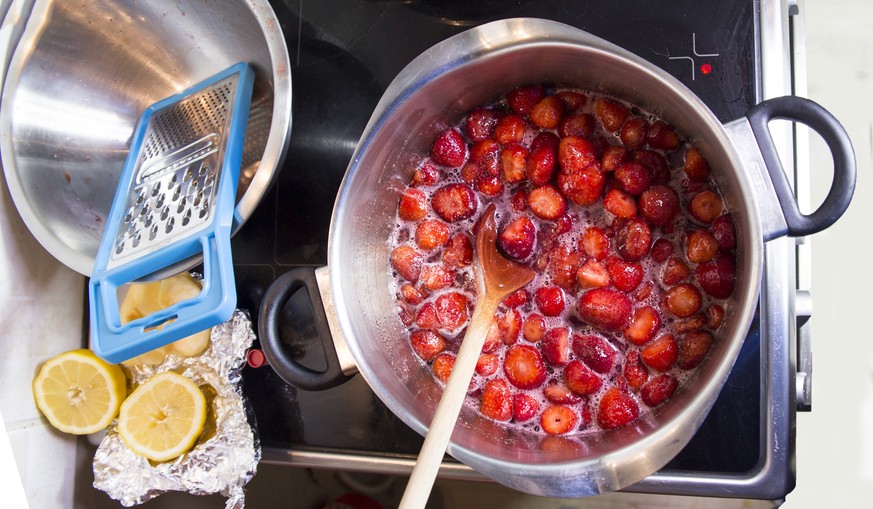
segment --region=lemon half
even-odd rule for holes
[[[167,461],[177,457],[191,449],[202,432],[206,417],[206,402],[203,393],[190,379],[173,372],[166,372],[154,376],[135,389],[121,406],[118,423],[118,431],[121,438],[127,446],[137,454],[157,462]]]
[[[90,350],[80,349],[63,353],[48,360],[41,368],[33,383],[33,392],[37,406],[53,426],[61,431],[78,435],[95,433],[107,427],[118,413],[120,406],[126,395],[126,379],[120,367],[115,365],[111,365],[99,358]]]

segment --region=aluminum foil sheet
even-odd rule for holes
[[[122,441],[117,431],[117,420],[111,424],[93,459],[94,487],[103,491],[126,507],[140,504],[171,490],[200,495],[219,493],[227,497],[226,509],[240,509],[244,507],[244,487],[254,475],[261,456],[260,446],[247,417],[240,383],[246,352],[255,338],[250,318],[245,312],[237,310],[229,321],[212,328],[210,347],[199,356],[186,358],[171,355],[160,365],[137,365],[128,370],[133,387],[161,372],[174,371],[191,379],[203,390],[210,408],[203,433],[193,449],[174,460],[155,464],[131,451]]]

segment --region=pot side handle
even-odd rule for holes
[[[260,341],[270,366],[282,379],[298,388],[308,390],[325,390],[342,384],[351,378],[340,360],[331,332],[327,309],[319,291],[316,269],[312,267],[299,267],[285,272],[270,285],[262,300],[260,307],[258,328]],[[299,290],[306,289],[312,308],[313,316],[326,363],[326,370],[317,371],[301,364],[291,357],[285,349],[279,333],[280,312],[285,303]]]
[[[827,110],[813,101],[795,96],[785,96],[764,101],[751,109],[746,115],[762,155],[788,228],[788,235],[798,237],[808,235],[824,230],[836,222],[847,209],[853,196],[856,180],[856,160],[851,140],[840,122]],[[824,140],[831,152],[834,163],[834,175],[830,190],[819,208],[807,216],[801,212],[779,157],[767,123],[776,119],[783,119],[803,123],[818,133]]]

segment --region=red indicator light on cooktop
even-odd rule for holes
[[[711,65],[707,63],[705,63],[701,65],[700,70],[702,74],[707,75],[711,73],[713,69]]]

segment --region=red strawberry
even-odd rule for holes
[[[426,219],[418,224],[415,231],[415,240],[418,247],[425,250],[429,250],[443,246],[449,241],[449,228],[444,222],[434,219]]]
[[[685,153],[684,169],[685,173],[689,180],[700,182],[704,182],[709,178],[710,172],[709,166],[705,159],[700,155],[696,148],[690,147]]]
[[[577,271],[577,280],[580,286],[584,289],[604,287],[610,285],[610,278],[609,273],[604,265],[600,262],[593,260],[587,260]]]
[[[461,134],[455,129],[448,129],[440,134],[435,141],[431,149],[430,155],[432,160],[437,164],[450,167],[458,167],[462,165],[467,155],[467,146]]]
[[[527,302],[529,297],[527,290],[523,288],[514,292],[505,298],[502,302],[503,305],[507,307],[512,309],[517,308],[521,306]]]
[[[581,254],[576,250],[562,245],[550,252],[547,270],[551,282],[569,292],[575,292],[577,270],[582,258]]]
[[[624,292],[630,292],[637,288],[643,279],[644,274],[642,266],[636,262],[628,262],[616,257],[611,257],[606,259],[606,269],[608,273],[610,281],[615,288]]]
[[[651,249],[650,254],[653,260],[658,263],[662,263],[668,259],[673,253],[673,246],[671,242],[666,239],[662,238],[654,242]]]
[[[507,345],[511,345],[517,342],[523,324],[521,314],[515,310],[508,310],[499,321],[499,326],[502,336],[503,343]]]
[[[641,215],[653,225],[663,227],[669,225],[678,214],[680,205],[677,193],[671,188],[661,185],[652,185],[640,195],[638,204]]]
[[[456,292],[450,292],[440,295],[435,302],[435,307],[441,326],[448,331],[454,331],[459,329],[467,322],[468,316],[468,303],[467,299],[463,294]]]
[[[603,205],[606,210],[617,217],[624,218],[629,218],[637,214],[637,205],[635,199],[629,194],[619,189],[615,188],[608,191],[604,197],[603,201]]]
[[[664,184],[668,183],[671,177],[669,167],[665,157],[657,152],[646,150],[635,150],[632,154],[632,159],[642,163],[652,169],[652,182],[655,184]]]
[[[437,315],[435,306],[430,302],[423,304],[417,313],[414,320],[417,326],[423,329],[438,329],[440,325],[439,317]]]
[[[581,362],[577,360],[571,360],[564,369],[564,382],[571,391],[582,396],[586,396],[594,393],[598,391],[602,385],[602,379],[593,371]]]
[[[562,102],[566,111],[572,112],[580,108],[586,104],[587,100],[587,96],[582,93],[574,91],[564,90],[555,93],[555,96],[559,98]]]
[[[648,370],[642,360],[637,350],[631,350],[626,353],[623,371],[625,379],[632,390],[636,391],[641,388],[648,378]]]
[[[512,143],[522,143],[527,127],[527,124],[523,118],[517,115],[506,115],[499,120],[495,128],[493,136],[495,141],[501,145],[508,145]]]
[[[512,400],[513,412],[513,420],[516,422],[525,422],[533,418],[539,412],[539,403],[532,396],[522,393],[514,395]]]
[[[549,329],[542,339],[541,345],[542,357],[549,364],[553,366],[564,366],[570,361],[570,342],[569,329],[562,327]]]
[[[617,387],[612,387],[606,391],[600,401],[598,411],[598,422],[603,429],[613,429],[622,427],[634,421],[639,415],[639,408],[637,404],[631,396],[622,392]]]
[[[421,272],[420,279],[422,287],[430,291],[437,291],[450,286],[454,283],[455,275],[453,271],[440,264],[434,265],[424,265]]]
[[[629,149],[634,149],[641,148],[646,142],[646,138],[648,133],[649,125],[645,120],[639,117],[635,117],[627,120],[621,128],[620,135],[621,142]]]
[[[525,115],[529,114],[537,103],[545,97],[545,89],[540,85],[526,85],[514,89],[507,94],[506,99],[508,104],[513,111],[520,115]]]
[[[497,317],[495,316],[492,321],[486,334],[486,338],[481,351],[482,354],[495,352],[502,344],[503,342],[502,332],[500,330],[499,321]]]
[[[638,301],[644,301],[650,297],[654,288],[654,282],[647,280],[641,284],[633,294],[633,297]]]
[[[647,134],[647,141],[650,147],[661,150],[673,150],[679,147],[680,140],[678,134],[669,125],[659,120],[652,123]]]
[[[599,328],[610,331],[620,331],[626,328],[632,313],[632,306],[628,296],[618,291],[606,288],[596,288],[586,292],[580,297],[578,305],[578,313],[580,318],[587,323]]]
[[[587,255],[599,261],[605,259],[609,251],[609,239],[603,229],[598,227],[588,227],[583,233],[579,243],[580,249],[584,251]]]
[[[562,172],[558,174],[557,184],[560,190],[568,199],[581,206],[591,205],[595,203],[600,199],[606,180],[604,174],[599,168],[599,164],[596,161],[589,166],[571,173]]]
[[[427,195],[422,191],[415,188],[407,188],[401,196],[398,209],[398,216],[402,219],[408,221],[417,221],[425,217],[427,213]]]
[[[643,402],[650,407],[655,407],[661,404],[671,397],[678,386],[678,381],[672,375],[664,373],[657,376],[648,381],[642,388],[640,392],[640,397]]]
[[[551,435],[558,435],[567,433],[573,429],[576,425],[578,420],[577,414],[569,407],[565,405],[554,405],[545,409],[542,414],[540,423],[542,430]]]
[[[541,146],[536,149],[532,148],[527,159],[526,174],[527,178],[533,185],[538,186],[545,185],[552,181],[557,169],[557,154],[556,147],[545,146]],[[544,134],[552,134],[550,133],[541,133]]]
[[[682,369],[687,370],[696,368],[703,360],[707,354],[714,340],[712,334],[703,330],[698,330],[689,332],[680,337],[678,345],[679,352],[677,365]]]
[[[543,315],[551,317],[558,316],[563,312],[565,305],[563,291],[558,286],[545,286],[537,289],[534,296],[534,300],[537,307]]]
[[[711,296],[718,299],[727,299],[732,293],[736,275],[735,263],[732,255],[726,254],[720,254],[715,260],[698,266],[695,271],[695,277],[697,282],[704,291]]]
[[[641,352],[641,358],[646,365],[658,371],[663,372],[669,370],[677,360],[678,354],[678,346],[672,334],[663,334],[643,348]]]
[[[581,171],[593,164],[596,160],[596,149],[593,143],[585,138],[574,136],[569,136],[561,139],[558,148],[558,159],[562,173],[573,173]]]
[[[629,114],[629,109],[625,106],[613,100],[607,99],[599,96],[595,101],[594,106],[594,111],[596,116],[607,132],[613,133],[619,130]]]
[[[421,271],[422,263],[422,256],[410,246],[406,245],[401,245],[394,249],[390,255],[390,262],[395,271],[408,281],[415,283],[418,279]]]
[[[534,249],[534,244],[536,237],[536,229],[533,223],[529,218],[523,216],[518,218],[511,223],[498,235],[497,244],[501,251],[510,258],[518,261],[522,261],[528,258]]]
[[[494,353],[489,353],[487,354],[481,354],[477,361],[476,368],[476,373],[484,377],[488,377],[496,373],[499,367],[499,356]]]
[[[475,188],[482,194],[489,197],[495,197],[501,195],[504,189],[503,181],[497,176],[489,176],[487,177],[480,177],[475,182]]]
[[[449,267],[460,268],[472,265],[473,251],[471,239],[464,232],[452,236],[442,254],[442,260],[445,265]]]
[[[460,175],[462,180],[467,183],[475,183],[485,175],[481,166],[477,162],[469,161],[460,169]]]
[[[566,200],[562,194],[556,189],[548,184],[531,190],[528,195],[528,202],[531,210],[538,218],[549,220],[556,220],[566,212],[567,206]]]
[[[685,243],[686,253],[689,260],[693,263],[704,263],[714,259],[718,253],[719,247],[718,242],[712,234],[705,230],[693,230],[686,232]]]
[[[703,313],[697,313],[691,317],[683,320],[678,320],[673,323],[673,329],[675,333],[682,333],[696,330],[706,326],[707,318]]]
[[[454,365],[455,359],[455,355],[447,352],[442,352],[433,359],[432,367],[435,377],[441,382],[446,383],[450,375]]]
[[[691,275],[691,271],[686,264],[677,258],[670,258],[667,262],[664,268],[661,279],[663,284],[668,287],[672,286],[687,279]]]
[[[424,297],[421,292],[417,289],[411,284],[405,283],[400,287],[401,294],[404,300],[408,303],[413,305],[417,305],[422,302]]]
[[[724,251],[730,251],[736,247],[736,240],[735,231],[731,216],[730,214],[723,214],[715,219],[712,223],[711,228],[712,234],[717,241],[720,249]]]
[[[530,118],[532,123],[537,126],[544,129],[554,129],[559,125],[564,113],[564,105],[560,98],[553,96],[548,96],[539,101],[530,111]]]
[[[511,389],[504,379],[494,379],[487,382],[481,395],[481,400],[480,411],[485,416],[498,421],[507,421],[511,418],[513,414]]]
[[[530,342],[534,343],[541,340],[545,333],[545,319],[540,315],[532,312],[524,322],[522,332],[525,339]]]
[[[649,167],[639,162],[633,161],[629,161],[616,168],[614,175],[621,189],[632,195],[637,196],[647,189],[651,184],[652,178],[652,172]]]
[[[446,185],[435,191],[431,199],[431,204],[435,212],[444,220],[450,222],[454,222],[469,218],[476,212],[478,205],[476,197],[472,189],[468,185],[456,183]]]
[[[596,128],[596,121],[592,115],[583,113],[584,114],[576,114],[565,116],[562,120],[558,128],[558,132],[561,137],[575,136],[585,138],[590,137]]]
[[[503,148],[500,153],[500,165],[502,172],[503,179],[508,183],[514,183],[522,181],[526,176],[525,169],[527,165],[528,149],[519,143],[513,143]]]
[[[520,389],[533,389],[539,387],[545,381],[546,375],[545,365],[538,350],[532,346],[524,344],[517,344],[510,347],[506,352],[503,367],[506,378],[511,384]]]
[[[575,355],[593,370],[604,375],[612,370],[617,352],[613,346],[606,340],[600,336],[591,334],[573,336],[572,348]]]
[[[711,329],[715,330],[719,328],[724,320],[725,312],[724,308],[721,306],[716,304],[712,304],[707,310],[707,324]]]
[[[472,110],[467,116],[465,123],[465,131],[469,139],[475,142],[490,138],[501,115],[496,111],[490,109],[478,107]]]
[[[494,139],[486,139],[472,144],[470,151],[469,161],[476,164],[480,173],[490,176],[500,176],[499,158],[500,152],[500,146]],[[462,178],[464,173],[462,169]]]
[[[643,345],[652,339],[661,327],[661,318],[657,311],[652,306],[646,306],[636,309],[632,323],[624,332],[624,336],[632,343],[638,345]]]
[[[697,221],[708,224],[712,223],[715,219],[721,215],[724,209],[724,205],[720,196],[715,192],[708,190],[703,190],[694,195],[689,202],[688,207],[688,211]]]
[[[606,172],[613,172],[624,163],[630,159],[631,154],[625,147],[617,145],[610,145],[605,148],[601,160],[602,170]]]
[[[527,192],[523,189],[519,189],[512,195],[511,200],[511,205],[513,210],[517,212],[524,212],[527,208]]]
[[[410,335],[410,341],[413,349],[419,357],[426,362],[430,362],[439,354],[445,350],[447,343],[445,339],[440,335],[430,330],[415,330]]]
[[[575,404],[581,402],[581,397],[571,391],[566,387],[556,383],[547,385],[543,390],[544,397],[551,403],[558,404]]]
[[[439,181],[441,174],[437,168],[430,164],[425,164],[414,171],[410,186],[430,186]]]
[[[698,289],[693,285],[686,283],[681,283],[671,288],[666,292],[665,299],[665,307],[674,315],[681,318],[686,318],[696,313],[700,309],[702,301],[702,297]]]
[[[651,229],[647,223],[636,216],[625,222],[617,232],[615,240],[618,253],[623,259],[633,262],[638,261],[644,257],[650,250],[652,239],[652,234]]]

